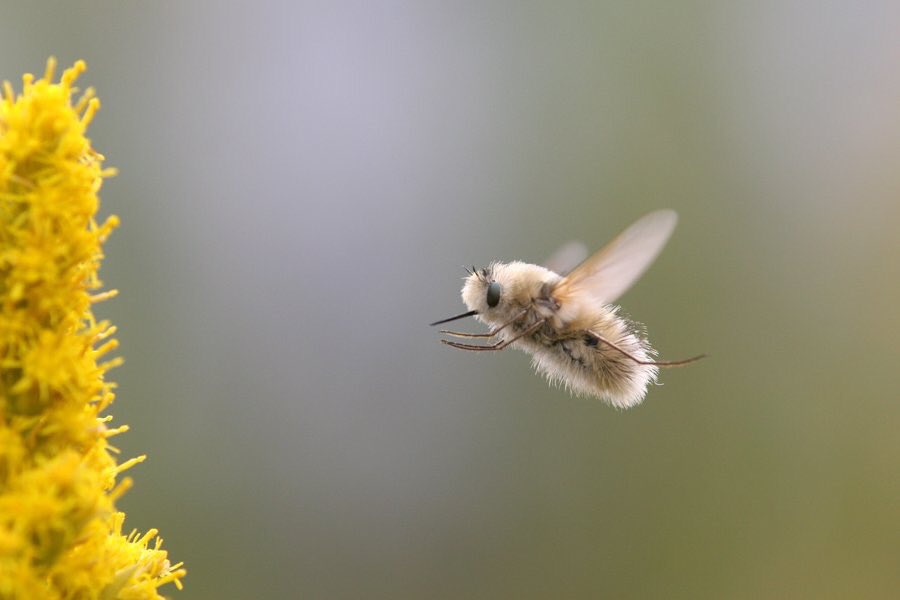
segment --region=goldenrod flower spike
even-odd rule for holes
[[[102,166],[103,157],[94,150],[84,132],[100,105],[91,89],[73,103],[74,83],[86,67],[80,60],[54,84],[55,60],[51,58],[41,80],[25,74],[22,94],[17,96],[11,84],[4,81],[0,98],[0,599],[157,599],[159,587],[170,582],[180,589],[185,570],[169,561],[156,532],[121,534],[125,515],[115,509],[115,501],[131,486],[130,478],[116,479],[119,473],[144,460],[142,455],[117,464],[109,438],[127,430],[127,426],[109,427],[110,417],[100,414],[114,399],[114,384],[106,380],[107,371],[121,363],[121,359],[103,357],[116,349],[113,325],[95,319],[91,306],[116,294],[104,289],[98,276],[103,242],[119,221],[113,216],[100,225],[96,221],[101,181],[115,172]]]

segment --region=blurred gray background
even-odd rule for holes
[[[122,294],[99,311],[119,325],[125,365],[113,373],[121,388],[111,412],[133,430],[117,440],[126,457],[147,452],[149,461],[131,471],[137,485],[123,500],[127,527],[160,529],[172,558],[188,563],[185,598],[890,598],[900,589],[900,414],[896,379],[900,314],[900,9],[896,2],[656,2],[639,3],[371,3],[5,2],[0,20],[0,76],[19,85],[23,71],[42,73],[47,56],[89,63],[80,84],[96,86],[104,105],[89,134],[120,175],[103,186],[103,214],[119,213],[124,223],[108,244],[103,279]],[[625,413],[548,387],[521,353],[469,354],[442,347],[427,322],[459,312],[462,266],[502,259],[539,260],[569,238],[597,248],[638,216],[664,206],[680,212],[681,224],[664,255],[622,302],[667,359],[709,352],[703,363],[664,373],[642,406]]]

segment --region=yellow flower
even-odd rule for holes
[[[84,133],[100,104],[89,87],[73,104],[74,82],[86,66],[80,60],[54,84],[55,59],[50,59],[42,79],[24,75],[22,95],[17,96],[7,81],[0,97],[0,599],[156,599],[160,585],[172,582],[180,589],[185,570],[169,561],[156,532],[122,534],[124,514],[115,510],[115,501],[131,484],[127,477],[116,483],[117,474],[143,460],[143,456],[117,464],[109,438],[127,430],[127,426],[109,427],[110,417],[100,415],[114,399],[114,384],[106,380],[106,372],[121,363],[121,358],[102,358],[117,347],[113,325],[94,319],[91,304],[115,295],[111,292],[96,293],[102,285],[97,273],[102,257],[102,243],[119,221],[113,216],[100,225],[95,221],[102,178],[112,176],[115,170],[102,167],[103,157],[92,148]]]

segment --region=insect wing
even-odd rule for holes
[[[626,292],[643,274],[656,258],[670,237],[677,222],[677,214],[670,210],[660,210],[646,215],[627,228],[603,248],[579,265],[553,288],[553,296],[562,303],[571,298],[584,295],[604,304],[613,303]]]
[[[541,263],[544,267],[562,276],[566,275],[581,263],[588,257],[588,249],[582,242],[576,241],[570,241],[559,248],[549,257]]]

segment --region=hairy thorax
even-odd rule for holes
[[[499,332],[498,337],[504,341],[514,340],[511,346],[532,354],[534,367],[553,383],[562,384],[577,394],[599,396],[619,407],[633,406],[643,398],[648,384],[656,379],[656,366],[640,364],[605,342],[609,342],[641,361],[649,361],[654,352],[647,342],[639,325],[619,315],[617,307],[588,301],[572,302],[562,307],[552,296],[553,287],[562,279],[559,275],[540,266],[520,262],[492,264],[489,268],[475,272],[467,279],[462,292],[463,301],[470,309],[478,312],[476,318]],[[486,289],[494,281],[502,286],[502,301],[492,308],[486,302]]]

